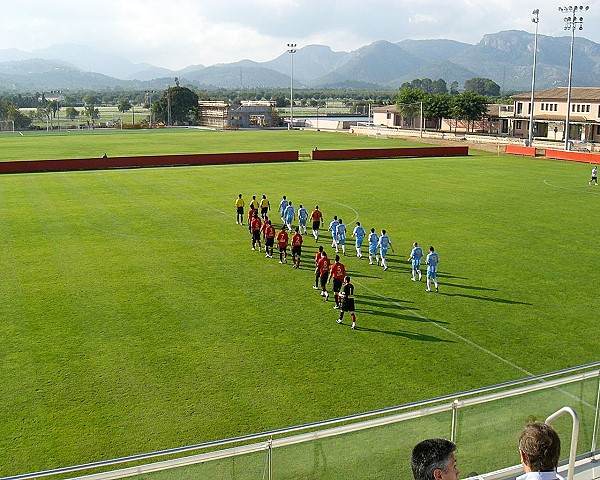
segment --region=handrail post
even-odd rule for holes
[[[459,406],[459,402],[458,400],[454,400],[452,406],[452,417],[451,432],[451,436],[450,440],[454,443],[456,438],[457,418],[458,410]]]
[[[272,436],[271,436],[268,441],[268,480],[272,480],[272,450],[273,452],[272,446],[273,440]]]
[[[599,371],[598,380],[598,391],[596,404],[595,415],[592,440],[591,448],[591,452],[593,456],[592,458],[596,460],[594,453],[597,447],[597,440],[600,418],[600,373]]]
[[[579,431],[579,424],[580,424],[578,416],[574,409],[570,407],[563,407],[546,419],[545,423],[549,424],[556,419],[566,414],[570,414],[572,418],[573,422],[571,444],[568,468],[567,480],[573,480],[574,476],[575,464],[577,453],[577,447]]]

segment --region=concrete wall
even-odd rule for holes
[[[468,155],[468,146],[457,146],[455,147],[427,147],[405,148],[369,149],[333,150],[314,150],[312,153],[312,160],[333,160],[356,159],[385,158],[414,157],[429,157],[452,156],[464,156]]]
[[[546,158],[588,163],[600,164],[600,155],[591,153],[568,151],[557,150],[547,149],[545,155]]]
[[[97,170],[117,168],[131,168],[204,165],[233,164],[283,162],[298,161],[299,151],[285,151],[281,152],[224,153],[211,154],[173,155],[126,157],[100,158],[80,159],[16,161],[0,162],[0,173],[20,173],[83,170]]]

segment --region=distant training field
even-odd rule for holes
[[[600,203],[600,187],[588,186],[590,165],[472,152],[468,157],[189,167],[9,175],[0,176],[0,301],[0,383],[3,392],[0,413],[0,476],[10,475],[157,450],[340,416],[474,388],[598,360],[600,329],[597,318],[597,214]],[[318,203],[327,223],[337,214],[351,230],[357,220],[366,228],[387,229],[396,253],[388,255],[389,271],[355,258],[351,238],[344,262],[356,288],[357,330],[336,323],[337,312],[315,292],[312,257],[321,243],[332,256],[331,237],[323,228],[319,244],[308,233],[299,271],[252,250],[247,227],[235,224],[234,200],[242,192],[246,201],[266,193],[274,209],[283,195],[311,210]],[[0,135],[0,160],[15,160],[156,154],[280,150],[409,146],[413,143],[320,132],[207,132],[177,131],[43,135]],[[440,293],[426,293],[424,282],[410,282],[409,252],[413,241],[438,250]]]

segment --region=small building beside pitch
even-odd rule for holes
[[[199,101],[199,122],[201,126],[218,129],[257,128],[270,128],[279,126],[280,120],[275,109],[275,101],[270,101],[263,100],[259,101],[242,101],[238,104],[233,104],[223,101]]]

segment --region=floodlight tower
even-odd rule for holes
[[[528,144],[531,148],[533,140],[534,116],[534,99],[535,85],[536,71],[537,49],[538,32],[539,16],[539,9],[535,9],[532,13],[532,22],[535,23],[534,45],[533,60],[532,83],[531,89],[530,110],[529,134],[528,139]]]
[[[569,15],[564,17],[565,26],[563,30],[571,30],[570,60],[569,71],[567,101],[567,110],[565,124],[564,141],[565,139],[564,150],[570,150],[570,140],[569,136],[570,122],[571,99],[573,66],[575,29],[583,30],[583,16],[578,16],[578,11],[581,12],[589,10],[589,6],[569,6],[559,7],[558,10]]]
[[[297,44],[293,43],[287,43],[288,50],[286,51],[290,54],[291,62],[291,71],[290,94],[290,108],[291,106],[290,115],[290,124],[288,125],[288,129],[293,128],[293,110],[294,106],[293,97],[293,88],[294,66],[294,60],[293,62],[294,55],[297,51]]]

